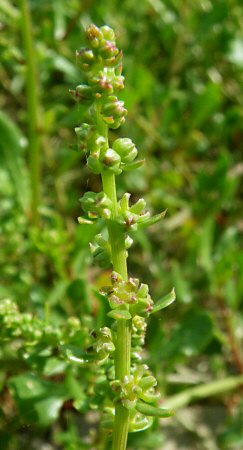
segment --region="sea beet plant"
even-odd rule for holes
[[[111,285],[104,287],[101,291],[103,301],[109,303],[110,310],[107,315],[114,320],[111,329],[104,327],[94,333],[94,343],[92,349],[97,355],[108,385],[109,398],[104,402],[104,412],[103,425],[112,431],[112,450],[126,450],[128,432],[140,431],[148,428],[153,423],[153,417],[169,417],[171,412],[158,407],[159,396],[155,388],[157,383],[149,368],[142,360],[141,351],[144,344],[148,316],[169,305],[175,298],[174,290],[155,304],[151,298],[148,287],[137,279],[129,276],[127,266],[128,248],[132,245],[131,230],[151,225],[163,218],[165,211],[151,218],[143,198],[130,205],[130,193],[125,193],[118,201],[116,187],[116,178],[124,171],[135,170],[143,164],[144,160],[137,160],[138,150],[130,138],[118,138],[111,144],[109,140],[109,129],[117,129],[124,123],[127,112],[123,101],[119,100],[119,93],[124,87],[124,78],[122,74],[122,52],[117,48],[114,31],[110,27],[90,25],[86,32],[88,47],[77,51],[77,61],[80,68],[85,73],[87,82],[76,87],[71,93],[76,100],[86,104],[89,109],[89,123],[83,123],[75,129],[78,139],[78,148],[86,158],[89,169],[102,178],[103,192],[86,192],[80,201],[84,214],[78,218],[79,223],[92,225],[95,221],[105,219],[108,231],[108,240],[102,235],[96,236],[95,243],[90,245],[94,259],[103,266],[112,265]]]

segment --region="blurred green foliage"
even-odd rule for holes
[[[241,0],[169,0],[79,1],[75,0],[29,1],[33,23],[41,122],[40,130],[42,170],[40,215],[41,223],[38,229],[31,227],[29,157],[27,152],[28,136],[26,85],[26,62],[21,30],[23,24],[18,2],[2,0],[0,5],[1,41],[1,60],[0,127],[1,136],[0,151],[0,242],[2,250],[0,257],[0,299],[9,298],[17,303],[21,312],[33,314],[34,319],[62,334],[68,317],[76,315],[85,330],[104,326],[105,308],[97,289],[109,278],[93,267],[88,244],[99,231],[96,227],[78,226],[76,218],[80,214],[78,199],[86,190],[100,191],[100,180],[89,173],[79,154],[68,149],[76,140],[73,128],[85,120],[86,110],[83,105],[74,105],[68,90],[82,81],[75,59],[75,52],[84,42],[83,29],[91,22],[110,25],[116,30],[119,47],[124,49],[124,71],[126,86],[123,97],[129,113],[125,124],[113,137],[130,136],[147,164],[134,174],[126,173],[120,181],[119,193],[129,190],[135,199],[142,193],[154,214],[168,208],[167,217],[148,232],[140,230],[134,235],[135,245],[130,252],[129,271],[149,284],[154,300],[160,298],[175,285],[178,301],[155,317],[151,317],[147,341],[147,356],[159,381],[163,397],[171,396],[193,385],[243,373],[243,362],[241,350],[243,336],[242,301],[243,296],[242,207],[243,68],[242,9]],[[94,374],[69,365],[60,357],[57,337],[47,344],[18,335],[11,344],[1,330],[0,359],[0,447],[9,450],[24,448],[40,448],[40,443],[48,442],[52,449],[104,448],[102,431],[97,435],[96,411],[90,418],[88,396],[94,388]],[[242,445],[242,415],[241,390],[198,402],[202,409],[207,405],[220,405],[225,412],[226,419],[216,431],[211,448],[199,433],[191,449],[240,449]],[[166,437],[156,424],[152,431],[130,436],[130,448],[138,450],[166,447]],[[81,347],[84,338],[69,331],[65,339]]]

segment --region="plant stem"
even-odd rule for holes
[[[115,178],[114,174],[108,172],[102,174],[103,188],[105,193],[113,201],[113,218],[108,223],[109,236],[111,247],[113,269],[121,275],[125,281],[127,279],[127,268],[125,242],[125,233],[121,228],[114,220],[117,214],[117,202]],[[116,379],[122,380],[125,376],[130,374],[131,337],[131,320],[120,320],[117,325],[117,334],[115,356],[115,373]],[[129,420],[129,411],[120,404],[122,403],[117,403],[115,409],[115,419],[112,450],[125,450],[127,445],[127,440]]]
[[[113,270],[119,273],[126,282],[128,277],[127,270],[127,254],[125,246],[125,233],[122,227],[114,221],[118,213],[117,202],[116,184],[115,175],[111,172],[105,170],[102,174],[103,189],[106,194],[112,201],[112,219],[107,221],[111,251]],[[115,373],[116,379],[123,380],[125,376],[130,375],[131,345],[131,320],[120,320],[117,324],[117,332],[115,356]],[[127,441],[129,422],[129,413],[128,409],[123,407],[121,403],[117,403],[115,406],[115,419],[113,437],[112,450],[126,450],[127,446]],[[109,147],[108,138],[108,127],[105,125],[97,110],[97,125],[100,132],[107,140],[107,148]]]
[[[32,26],[31,17],[28,0],[20,0],[21,16],[21,23],[22,33],[26,57],[26,87],[27,97],[28,119],[29,156],[31,179],[31,218],[33,226],[38,226],[39,219],[38,208],[40,200],[40,175],[41,171],[40,164],[40,157],[39,112],[38,87],[37,80],[37,73],[36,60],[35,56],[36,52],[34,47]]]

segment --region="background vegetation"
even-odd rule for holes
[[[227,449],[240,450],[243,446],[243,405],[242,401],[243,365],[241,350],[243,337],[242,300],[243,290],[242,205],[243,63],[243,20],[240,0],[155,0],[93,1],[33,0],[29,2],[32,16],[34,45],[29,41],[28,18],[25,14],[25,1],[13,2],[2,0],[0,8],[2,37],[1,41],[0,144],[0,241],[1,245],[0,264],[0,336],[0,447],[7,450],[30,449],[61,449],[102,448],[102,436],[96,437],[97,412],[87,413],[92,405],[86,400],[96,374],[68,366],[58,353],[58,341],[83,343],[85,332],[103,324],[105,312],[96,289],[107,283],[109,273],[93,267],[88,245],[97,231],[77,224],[76,218],[80,213],[78,198],[87,190],[100,191],[100,179],[90,174],[79,154],[68,148],[77,142],[73,129],[85,119],[85,107],[74,103],[67,91],[82,81],[75,59],[75,52],[83,43],[83,29],[91,22],[101,25],[108,24],[116,30],[119,47],[124,49],[124,70],[126,85],[123,95],[129,114],[125,125],[113,135],[128,136],[136,143],[142,157],[146,157],[146,166],[131,175],[125,174],[120,181],[119,192],[130,191],[135,199],[142,194],[155,214],[168,207],[167,217],[147,232],[137,231],[135,245],[130,252],[129,271],[149,284],[154,300],[176,287],[177,302],[150,322],[145,355],[157,377],[162,397],[178,410],[176,417],[155,425],[152,431],[131,435],[129,449],[149,449]]]

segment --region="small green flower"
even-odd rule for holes
[[[107,170],[113,172],[117,174],[121,173],[120,165],[121,161],[121,159],[118,153],[117,153],[112,149],[107,149],[103,156],[102,156],[101,160],[103,167],[104,170]]]
[[[127,138],[116,139],[112,146],[115,151],[120,155],[122,163],[126,163],[131,162],[135,159],[138,153],[134,143],[133,143],[131,139]]]
[[[86,192],[82,198],[80,200],[82,208],[87,214],[89,219],[105,218],[107,219],[111,217],[111,213],[112,203],[110,199],[108,198],[104,192],[97,193],[91,192]]]
[[[116,395],[116,401],[120,400],[125,408],[132,410],[136,407],[138,401],[141,400],[147,403],[152,403],[156,402],[159,398],[159,394],[154,389],[157,384],[156,380],[151,374],[146,365],[138,365],[132,371],[131,375],[125,376],[123,380],[116,380],[111,383],[112,388]]]
[[[82,102],[86,102],[91,103],[92,99],[92,90],[90,86],[85,84],[80,84],[82,85],[78,85],[75,90],[71,90],[69,91],[74,98],[78,101]]]
[[[78,138],[78,145],[80,150],[86,153],[88,150],[88,144],[92,134],[92,127],[90,124],[84,123],[79,127],[75,127],[75,132]]]
[[[102,288],[102,292],[107,295],[111,309],[119,309],[125,305],[129,305],[129,311],[133,317],[134,316],[139,315],[144,317],[148,316],[153,306],[153,302],[149,294],[148,286],[144,284],[140,284],[138,279],[134,278],[129,278],[128,281],[124,281],[118,273],[113,271],[111,277],[112,286]]]

